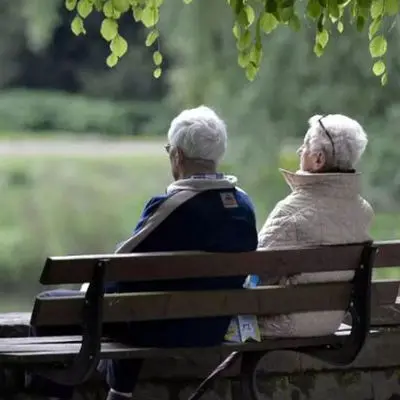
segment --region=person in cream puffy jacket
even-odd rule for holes
[[[266,249],[292,248],[363,242],[371,239],[368,232],[373,215],[372,207],[360,195],[361,189],[360,174],[354,170],[354,166],[363,154],[367,144],[367,136],[360,124],[354,120],[343,115],[330,115],[324,116],[316,115],[309,120],[309,128],[305,136],[304,142],[298,151],[300,158],[300,170],[295,173],[281,171],[292,192],[286,198],[279,202],[269,216],[259,234],[259,248]],[[274,317],[265,317],[260,319],[260,329],[263,337],[286,337],[290,336],[305,337],[331,334],[337,330],[343,320],[345,310],[338,311],[299,313]],[[295,284],[330,281],[350,281],[355,274],[351,271],[336,272],[306,273],[278,280],[270,276],[260,277],[262,284]]]

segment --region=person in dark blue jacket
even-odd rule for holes
[[[257,234],[254,208],[248,195],[236,186],[236,178],[222,174],[217,172],[218,165],[225,152],[227,144],[227,134],[224,122],[209,108],[202,106],[194,109],[185,110],[172,121],[168,134],[168,143],[165,148],[169,155],[174,182],[167,189],[166,194],[152,198],[146,206],[132,237],[120,246],[117,252],[190,251],[229,252],[239,252],[252,251],[257,248]],[[167,347],[192,346],[210,346],[219,344],[223,341],[230,321],[229,317],[182,320],[152,321],[130,323],[129,329],[134,345]],[[243,287],[246,276],[231,276],[233,277],[170,280],[111,284],[106,288],[107,292],[120,292],[227,289]],[[142,360],[107,360],[107,379],[110,386],[108,400],[121,400],[131,398],[142,364]],[[147,228],[145,235],[140,233]]]
[[[175,251],[238,252],[254,251],[257,247],[257,234],[254,208],[248,195],[236,186],[236,178],[217,172],[218,165],[226,150],[227,142],[226,124],[208,107],[202,106],[183,111],[171,123],[168,134],[168,143],[165,147],[169,157],[174,181],[167,189],[165,194],[154,197],[148,202],[131,237],[117,248],[117,253]],[[148,321],[106,326],[107,333],[138,346],[176,347],[189,346],[208,346],[217,345],[223,342],[231,317],[215,317],[179,320]],[[187,279],[138,282],[110,283],[105,289],[106,293],[188,290],[210,290],[242,288],[246,277],[241,275],[232,277]],[[101,369],[106,371],[110,389],[107,400],[122,400],[131,399],[143,361],[133,358],[132,360],[110,360],[102,362]]]

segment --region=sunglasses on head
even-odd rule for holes
[[[322,121],[322,119],[325,117],[323,116],[320,118],[319,118],[318,122],[323,131],[330,141],[332,146],[332,154],[333,160],[335,157],[335,148],[334,143],[332,137],[324,125]]]

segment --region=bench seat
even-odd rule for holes
[[[342,340],[341,336],[332,335],[327,337],[305,338],[273,339],[263,341],[259,343],[254,342],[252,343],[241,344],[225,343],[220,346],[204,348],[154,348],[136,347],[106,339],[102,340],[100,355],[101,359],[142,358],[184,357],[197,351],[208,351],[217,352],[224,356],[234,351],[262,351],[315,346],[319,346],[339,344]],[[63,362],[71,360],[80,351],[81,341],[81,337],[77,336],[54,336],[56,337],[20,338],[8,338],[0,339],[0,362],[5,363],[9,362],[16,363],[30,363]]]

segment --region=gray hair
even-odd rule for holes
[[[227,144],[227,132],[225,123],[213,110],[205,106],[201,106],[196,108],[184,110],[176,117],[172,121],[168,133],[169,144],[180,148],[186,157],[193,159],[205,160],[217,163],[221,160],[226,150]]]
[[[341,170],[347,170],[354,169],[354,165],[358,162],[364,152],[368,142],[367,136],[361,125],[356,121],[344,115],[338,114],[331,114],[325,116],[315,115],[309,119],[309,129],[306,136],[310,145],[311,152],[324,152],[327,162],[328,168],[337,168]],[[328,133],[324,132],[324,127]]]

